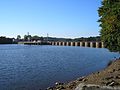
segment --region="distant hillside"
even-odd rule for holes
[[[44,37],[44,40],[53,41],[73,41],[77,42],[82,41],[101,41],[100,36],[96,36],[98,37],[90,37],[86,38],[84,37],[72,39],[70,38],[61,38],[49,37]]]

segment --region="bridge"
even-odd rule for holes
[[[68,42],[62,41],[58,41],[52,42],[54,41],[49,42],[51,41],[45,42],[34,42],[30,41],[32,42],[28,41],[30,42],[18,42],[18,44],[32,45],[47,45],[60,46],[73,46],[86,47],[99,48],[104,48],[104,43],[99,41],[88,41],[74,42]]]

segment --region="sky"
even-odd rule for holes
[[[99,28],[99,23],[97,22],[99,18],[98,13],[97,11],[101,4],[101,0],[0,0],[0,36],[15,37],[17,37],[17,35],[21,35],[23,37],[28,31],[31,35],[46,36],[47,36],[47,32],[48,33],[50,37],[54,37],[73,38],[82,37],[97,36],[99,35],[100,27]]]

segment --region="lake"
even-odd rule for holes
[[[88,48],[84,47],[64,46],[44,46],[16,45],[0,45],[0,90],[37,90],[41,89],[43,90],[48,87],[54,85],[55,82],[68,82],[77,78],[81,76],[84,76],[102,69],[105,68],[110,60],[115,59],[115,57],[119,57],[120,55],[120,54],[116,53],[110,52],[106,49],[102,48]]]

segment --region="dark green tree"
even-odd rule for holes
[[[101,38],[105,45],[105,47],[112,51],[120,51],[120,0],[103,0],[102,2],[102,6],[100,7],[98,11],[100,18],[98,22],[100,22],[101,32],[100,30],[101,36]]]
[[[21,38],[21,36],[19,35],[17,35],[17,39],[20,40]]]
[[[32,37],[31,35],[24,35],[24,41],[30,41]]]
[[[32,40],[40,40],[40,37],[36,35],[34,36],[32,36]]]
[[[43,41],[45,39],[42,37],[40,37],[36,35],[34,36],[32,36],[31,39],[32,41],[36,40],[40,40]]]
[[[27,41],[27,37],[28,39],[27,35],[24,35],[24,41]]]

